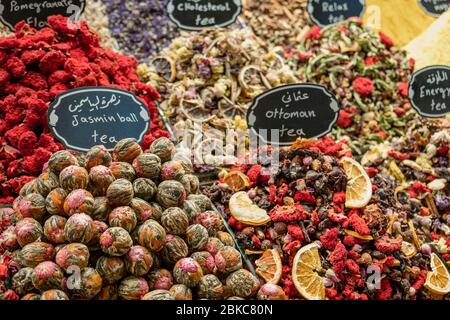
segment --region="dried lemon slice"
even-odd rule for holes
[[[235,219],[242,223],[249,225],[257,226],[266,224],[270,221],[270,217],[265,210],[260,208],[254,204],[245,191],[241,191],[234,194],[230,199],[229,204],[229,208],[232,215]]]
[[[444,295],[450,293],[450,275],[448,270],[442,260],[434,253],[432,253],[430,258],[431,260],[431,271],[427,273],[427,278],[424,286],[433,293],[439,295]]]
[[[233,103],[231,100],[226,97],[223,97],[218,103],[217,105],[220,113],[224,118],[233,120],[233,119],[237,116],[245,117],[246,113],[246,108],[238,104]]]
[[[186,99],[182,98],[179,105],[181,110],[185,115],[188,118],[195,122],[207,122],[211,120],[215,117],[210,110],[205,107],[204,102],[200,99]]]
[[[312,300],[325,300],[325,287],[323,279],[318,272],[322,271],[321,261],[318,249],[318,244],[312,243],[300,249],[295,256],[292,271],[292,277],[295,286],[298,291],[305,299]]]
[[[173,82],[175,80],[176,76],[176,68],[175,64],[173,60],[167,57],[160,56],[156,56],[158,57],[153,58],[150,63],[153,65],[156,70],[157,73],[167,81],[169,82]]]
[[[416,253],[417,252],[415,246],[409,242],[403,241],[401,246],[401,250],[404,254],[407,259],[412,258]]]
[[[341,163],[345,171],[347,178],[346,199],[345,206],[349,208],[361,208],[367,205],[371,199],[372,195],[372,184],[369,177],[363,167],[356,161],[347,157],[341,158]]]
[[[228,185],[231,190],[235,193],[236,192],[241,191],[249,187],[250,183],[249,179],[246,175],[239,171],[230,171],[224,178],[224,183]]]
[[[257,274],[263,278],[266,282],[270,282],[276,285],[280,281],[282,273],[282,265],[281,258],[278,251],[275,249],[270,249],[265,251],[260,258],[255,261],[255,265],[257,266],[256,270]]]
[[[253,97],[261,93],[267,89],[271,89],[271,86],[267,79],[263,75],[260,68],[254,65],[250,65],[245,67],[240,71],[238,79],[240,85],[248,97]]]

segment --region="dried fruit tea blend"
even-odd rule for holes
[[[448,272],[437,272],[433,268],[448,262],[448,235],[444,234],[448,227],[448,211],[442,198],[439,203],[439,214],[423,216],[417,213],[426,209],[411,210],[410,204],[397,200],[398,185],[393,177],[380,174],[375,167],[364,168],[352,159],[348,147],[327,137],[317,141],[300,141],[291,148],[280,150],[280,165],[272,176],[269,170],[270,158],[255,165],[244,165],[227,174],[213,186],[205,188],[204,193],[210,197],[220,210],[224,211],[241,245],[254,262],[258,274],[268,282],[277,283],[284,288],[284,292],[289,298],[324,299],[380,300],[395,299],[432,299],[438,294],[445,299],[450,291]],[[415,182],[407,191],[409,195],[418,196],[426,192],[427,186]],[[441,151],[435,155],[442,163],[449,160],[440,158],[447,147],[435,146]],[[227,179],[227,175],[236,175],[236,170],[247,177],[240,179]],[[375,270],[380,278],[377,287],[371,280]],[[430,248],[438,246],[441,255],[437,256]]]

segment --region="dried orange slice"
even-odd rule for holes
[[[431,260],[431,271],[427,273],[427,278],[424,286],[433,293],[439,295],[444,295],[450,293],[450,276],[449,272],[444,263],[435,253],[432,253],[430,258]]]
[[[266,210],[260,208],[252,202],[245,191],[241,191],[234,194],[230,199],[229,203],[229,207],[231,214],[234,218],[240,222],[245,224],[254,226],[265,225],[271,220],[269,215],[267,214]]]
[[[321,261],[318,249],[318,244],[312,243],[301,248],[295,256],[292,271],[292,277],[295,286],[298,291],[305,299],[312,300],[325,300],[325,287],[323,279],[319,274],[322,270]]]
[[[257,274],[263,278],[266,282],[270,282],[274,284],[277,284],[281,278],[282,272],[282,265],[281,258],[278,251],[275,249],[270,249],[265,251],[260,258],[255,261],[255,265],[257,266],[256,270]]]
[[[408,242],[404,241],[403,241],[401,246],[401,250],[404,254],[407,259],[412,258],[417,253],[416,249],[414,245]]]
[[[151,65],[153,65],[156,70],[157,73],[168,82],[172,82],[175,80],[176,76],[176,68],[175,64],[173,60],[167,57],[159,56],[158,56],[154,58],[150,61]]]
[[[250,183],[249,178],[243,173],[239,171],[230,171],[224,178],[224,183],[228,185],[229,187],[233,192],[233,193],[244,190],[249,187]]]
[[[347,157],[341,158],[341,163],[343,167],[347,177],[346,199],[345,206],[349,208],[361,208],[367,205],[371,199],[372,195],[372,184],[368,175],[362,166],[356,161]]]
[[[349,235],[354,237],[355,238],[367,241],[369,241],[373,240],[373,237],[370,235],[362,235],[354,231],[346,229],[345,232]]]

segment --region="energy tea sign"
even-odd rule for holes
[[[445,12],[450,8],[450,0],[418,0],[419,4],[426,13],[433,16],[439,16]]]
[[[275,145],[290,145],[299,138],[317,138],[329,133],[334,125],[337,121],[339,112],[339,107],[335,96],[322,86],[313,84],[295,84],[282,86],[272,89],[261,94],[255,98],[247,113],[247,120],[252,137],[258,136],[263,142]]]
[[[441,117],[450,113],[450,67],[444,66],[429,66],[414,73],[409,84],[409,98],[414,109],[423,116],[433,118]]]
[[[133,94],[124,90],[105,87],[84,87],[70,90],[58,95],[48,108],[48,124],[52,133],[66,148],[84,152],[96,145],[103,145],[111,151],[117,142],[125,138],[134,138],[140,143],[150,127],[150,117],[146,106]]]
[[[241,0],[170,0],[168,4],[168,12],[171,19],[181,29],[192,31],[198,31],[207,28],[225,27],[234,23],[241,12],[242,8]]]
[[[78,20],[85,7],[86,0],[0,0],[0,20],[13,31],[16,24],[23,20],[32,27],[40,29],[47,26],[47,17],[53,15],[62,15],[68,17],[73,21]]]

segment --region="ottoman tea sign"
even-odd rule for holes
[[[429,66],[414,73],[409,84],[409,98],[414,109],[423,116],[433,118],[442,117],[450,113],[450,67],[444,66]]]
[[[181,29],[192,31],[198,31],[207,28],[225,27],[234,23],[241,12],[242,8],[241,0],[170,0],[168,4],[168,12],[171,19]]]
[[[365,8],[365,0],[308,0],[308,12],[313,22],[322,27],[328,25],[337,23],[345,20],[351,17],[358,17],[362,18]]]
[[[135,138],[138,142],[142,141],[143,137],[150,127],[150,117],[146,106],[133,94],[124,90],[105,87],[84,87],[66,91],[58,96],[50,105],[48,111],[48,124],[52,133],[66,148],[84,152],[96,145],[103,145],[111,151],[117,142],[125,138]]]
[[[85,7],[86,0],[0,0],[0,21],[7,26],[13,31],[16,24],[23,20],[32,27],[39,29],[47,26],[47,17],[53,15],[62,15],[68,17],[73,21],[78,20]]]
[[[313,84],[296,84],[281,86],[267,91],[257,96],[249,108],[247,115],[247,120],[250,130],[251,136],[258,136],[263,142],[275,145],[289,146],[299,138],[317,138],[329,133],[334,125],[337,121],[339,112],[339,107],[335,96],[322,86]]]

